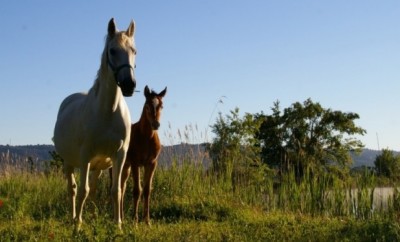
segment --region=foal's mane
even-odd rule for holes
[[[152,88],[150,92],[150,97],[152,98],[158,95],[157,91],[156,93]]]
[[[146,101],[145,104],[147,104],[151,103],[152,100],[160,94],[156,92],[152,89],[151,88],[149,95],[149,97],[146,97]],[[161,101],[159,102],[162,102],[160,98],[157,98]]]

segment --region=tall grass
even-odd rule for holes
[[[107,173],[101,177],[95,201],[89,200],[85,206],[83,231],[78,234],[72,234],[72,222],[70,218],[70,206],[67,201],[66,182],[59,171],[48,172],[26,169],[27,164],[22,161],[3,162],[0,172],[0,241],[26,241],[73,240],[82,241],[127,240],[131,241],[156,240],[174,241],[178,240],[189,241],[197,240],[220,241],[304,240],[370,240],[387,241],[400,240],[400,197],[396,188],[384,206],[376,206],[374,199],[374,188],[375,184],[373,175],[367,174],[349,179],[340,179],[328,173],[322,176],[313,176],[308,172],[300,183],[296,178],[294,172],[290,172],[277,181],[274,174],[259,167],[246,166],[236,169],[225,175],[216,175],[210,166],[205,166],[203,162],[207,155],[195,147],[186,156],[169,153],[170,165],[158,167],[155,175],[151,200],[151,217],[154,223],[151,228],[140,223],[138,230],[133,227],[132,180],[129,178],[125,204],[124,234],[115,233],[112,220],[112,210],[109,194],[110,180]],[[139,216],[143,216],[141,208]]]

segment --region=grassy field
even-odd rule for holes
[[[274,185],[273,176],[253,177],[244,172],[239,175],[231,174],[223,176],[214,175],[193,162],[181,162],[168,168],[159,167],[156,172],[152,196],[151,210],[152,226],[150,227],[141,222],[136,228],[133,223],[132,196],[130,192],[132,185],[130,180],[125,205],[125,217],[122,233],[118,231],[112,221],[112,210],[108,193],[109,181],[107,175],[101,178],[98,192],[95,201],[88,200],[85,206],[83,229],[78,233],[74,233],[67,200],[66,183],[61,172],[54,171],[49,173],[37,172],[13,166],[3,166],[0,171],[0,241],[400,241],[400,199],[397,191],[388,201],[387,206],[383,211],[374,207],[370,188],[373,184],[373,177],[355,179],[349,182],[327,176],[323,178],[311,178],[301,183],[296,183],[292,175],[285,176],[279,186]],[[350,193],[353,188],[357,188],[356,192]]]

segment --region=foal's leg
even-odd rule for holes
[[[97,187],[98,181],[100,177],[102,174],[102,170],[95,170],[89,173],[91,174],[89,175],[90,179],[89,181],[90,193],[89,193],[91,200],[95,201],[97,191]]]
[[[96,205],[95,200],[96,202],[97,189],[98,181],[100,177],[102,174],[102,170],[93,170],[95,171],[90,171],[89,180],[89,184],[90,190],[89,194],[90,200],[93,204],[95,206],[90,211],[92,215],[92,216],[97,217],[96,212]]]
[[[126,190],[127,182],[128,181],[131,170],[131,168],[129,164],[127,164],[126,163],[128,163],[128,161],[127,159],[125,164],[122,171],[121,176],[121,200],[120,204],[121,214],[121,218],[123,221],[124,217],[124,205],[123,207],[124,202],[124,198]]]
[[[145,221],[149,226],[150,224],[150,209],[149,211],[150,203],[150,197],[152,186],[152,181],[154,174],[155,169],[157,165],[157,162],[155,161],[149,165],[145,166],[144,183],[143,195],[144,197],[144,211]]]
[[[80,171],[80,184],[78,192],[78,215],[77,213],[78,218],[77,223],[77,228],[79,231],[82,221],[83,207],[86,199],[89,193],[90,188],[89,187],[89,177],[90,163],[86,163],[88,164],[82,164]]]
[[[134,182],[133,187],[134,208],[134,220],[135,224],[138,224],[138,208],[141,192],[140,175],[140,171],[138,166],[133,166],[132,164],[132,173]]]
[[[70,166],[66,166],[65,169],[65,173],[67,180],[67,188],[71,204],[72,208],[72,218],[75,219],[76,217],[76,205],[75,201],[76,201],[77,190],[77,186],[74,175],[74,168]]]

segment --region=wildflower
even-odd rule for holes
[[[54,240],[55,236],[53,232],[50,232],[48,235],[49,240]]]
[[[2,207],[4,203],[3,204],[3,200],[0,199],[0,209]]]

